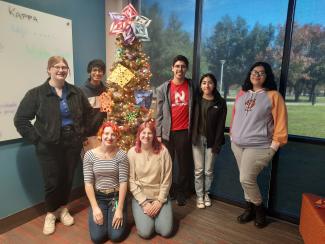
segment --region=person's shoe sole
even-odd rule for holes
[[[211,202],[207,203],[206,201],[204,204],[206,207],[210,207],[212,205]]]
[[[241,215],[237,217],[237,222],[241,224],[245,224],[254,220],[255,216],[249,217],[250,218],[243,219],[242,215]]]
[[[206,208],[205,207],[204,203],[203,205],[199,204],[195,205],[197,206],[197,208],[202,209]]]
[[[257,223],[259,222],[254,221],[254,226],[260,229],[261,229],[267,226],[267,222],[266,221],[262,223]]]

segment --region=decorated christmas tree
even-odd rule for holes
[[[107,120],[112,121],[119,125],[122,135],[119,146],[123,149],[127,150],[134,145],[134,141],[138,125],[151,118],[152,110],[150,109],[152,97],[150,82],[151,75],[149,62],[149,58],[143,51],[142,42],[150,40],[148,36],[147,28],[150,23],[149,19],[143,16],[140,16],[130,3],[122,11],[122,13],[116,13],[110,12],[109,14],[113,21],[109,32],[116,35],[116,51],[114,63],[110,69],[110,73],[107,79],[107,91],[100,96],[101,104],[101,111],[107,112]]]

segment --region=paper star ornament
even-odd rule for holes
[[[131,79],[135,77],[135,75],[127,68],[120,64],[118,64],[114,69],[108,78],[108,80],[117,84],[122,87],[123,87],[131,81]]]

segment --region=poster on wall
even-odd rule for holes
[[[70,74],[67,78],[67,82],[74,83],[73,58],[72,31],[72,21],[68,19],[56,16],[6,2],[0,0],[0,78],[1,82],[0,97],[0,141],[15,139],[20,137],[15,128],[13,122],[14,115],[21,100],[28,90],[43,83],[48,78],[47,69],[47,61],[50,56],[59,55],[66,58],[70,67]]]

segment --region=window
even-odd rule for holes
[[[289,134],[325,138],[325,25],[325,15],[323,10],[325,7],[325,1],[315,1],[300,0],[297,1],[293,34],[293,38],[290,59],[289,74],[286,92],[286,103],[288,108],[289,124]]]
[[[151,80],[151,84],[156,87],[165,81],[173,77],[171,69],[173,57],[179,54],[186,56],[189,60],[190,64],[187,76],[191,78],[191,72],[193,53],[195,6],[195,1],[179,1],[167,0],[163,1],[155,0],[141,0],[141,14],[153,20],[152,21],[148,29],[149,36],[152,41],[144,43],[144,51],[150,58],[151,71],[153,75]]]
[[[283,43],[282,32],[285,26],[288,2],[279,0],[260,3],[262,2],[256,0],[250,1],[245,1],[233,0],[229,1],[207,0],[204,2],[203,11],[201,57],[200,71],[201,75],[207,72],[212,72],[217,78],[220,92],[227,100],[228,108],[227,125],[229,125],[233,103],[236,95],[241,86],[250,67],[255,61],[265,61],[270,63],[276,76],[276,80],[279,81],[282,58]]]

